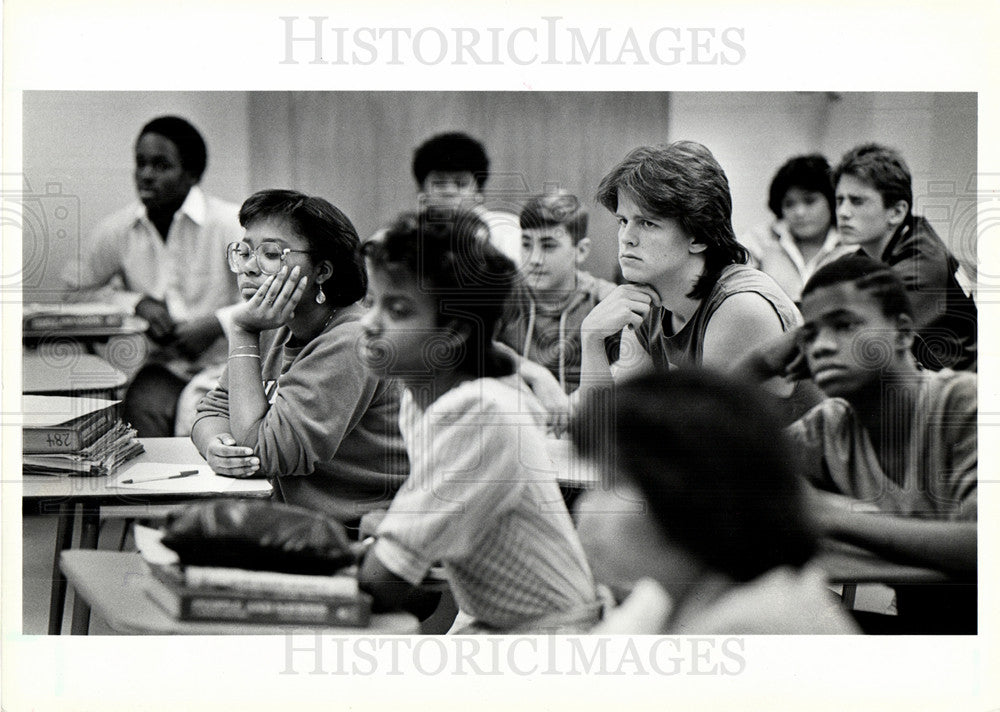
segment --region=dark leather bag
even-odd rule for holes
[[[215,500],[190,506],[169,517],[162,543],[178,553],[182,565],[213,566],[307,574],[332,574],[355,561],[344,527],[338,522],[308,509],[267,501],[231,500]]]

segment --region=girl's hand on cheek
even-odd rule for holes
[[[308,280],[306,276],[299,277],[301,270],[297,265],[289,271],[287,267],[283,267],[277,274],[269,276],[250,300],[241,305],[234,313],[233,319],[236,326],[246,331],[257,332],[276,328],[289,322],[294,315],[294,310],[305,291]]]

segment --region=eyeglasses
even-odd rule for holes
[[[276,274],[284,264],[286,256],[291,253],[308,253],[308,250],[297,250],[289,248],[283,248],[276,244],[265,242],[252,249],[247,242],[232,242],[227,247],[227,257],[229,266],[232,272],[237,273],[241,272],[251,257],[255,257],[260,273],[269,275]]]

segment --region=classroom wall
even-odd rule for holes
[[[640,144],[662,142],[668,138],[669,95],[664,93],[400,92],[327,92],[319,93],[257,93],[251,96],[251,135],[262,160],[252,162],[252,188],[290,186],[327,197],[350,216],[363,236],[371,234],[400,211],[415,207],[417,188],[411,172],[412,150],[432,134],[460,129],[483,141],[491,160],[491,176],[485,188],[489,206],[517,211],[527,196],[553,186],[567,189],[591,206],[591,235],[598,237],[587,266],[598,274],[613,275],[617,265],[614,219],[591,199],[604,172],[632,148]]]
[[[617,269],[614,220],[591,199],[604,172],[636,145],[686,138],[702,141],[714,152],[730,178],[734,201],[734,224],[738,235],[771,217],[766,206],[767,187],[776,168],[791,155],[819,150],[835,163],[845,150],[862,141],[878,140],[900,148],[913,170],[917,209],[926,214],[967,265],[975,260],[976,95],[948,93],[714,92],[559,92],[29,92],[24,95],[24,174],[34,196],[44,195],[49,183],[61,190],[61,197],[27,200],[26,211],[49,215],[49,224],[25,218],[26,298],[49,298],[56,265],[78,252],[80,241],[103,216],[134,199],[131,172],[133,139],[143,123],[157,114],[176,113],[187,117],[204,132],[210,153],[205,189],[235,202],[264,187],[290,187],[328,197],[353,219],[362,235],[370,234],[399,211],[415,205],[416,188],[409,169],[413,148],[429,135],[446,130],[464,130],[483,140],[491,156],[494,175],[486,187],[490,203],[516,210],[526,195],[554,186],[564,187],[589,202],[594,249],[587,265],[596,274],[611,278]],[[59,238],[50,213],[60,200],[76,211],[75,223]]]
[[[228,200],[241,201],[248,192],[249,161],[248,102],[247,92],[108,92],[32,91],[23,93],[23,174],[26,196],[21,218],[25,231],[23,247],[24,299],[46,301],[59,298],[54,289],[61,266],[66,260],[79,259],[80,242],[103,217],[137,199],[132,178],[134,141],[143,124],[158,115],[177,114],[190,120],[204,136],[208,149],[208,165],[202,183],[207,191]]]
[[[976,274],[977,221],[977,142],[978,112],[977,95],[973,93],[942,92],[934,93],[841,93],[831,102],[829,128],[822,145],[829,156],[838,157],[855,143],[854,136],[891,145],[901,151],[912,172],[915,210],[930,220],[938,233],[971,273]]]
[[[763,92],[741,93],[671,93],[671,139],[695,139],[709,146],[727,172],[734,200],[734,225],[738,236],[758,224],[773,219],[766,205],[769,182],[779,165],[796,154],[819,151],[834,165],[846,151],[859,143],[876,141],[900,150],[912,172],[916,210],[930,219],[941,236],[974,275],[976,234],[975,203],[977,152],[977,103],[975,93],[905,93]]]

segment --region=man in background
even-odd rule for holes
[[[161,116],[144,125],[136,139],[134,179],[139,200],[101,221],[81,250],[82,264],[67,265],[62,280],[70,299],[110,301],[148,321],[149,355],[125,391],[122,416],[145,438],[188,434],[199,390],[197,381],[185,392],[195,375],[203,374],[205,383],[214,382],[225,358],[226,342],[223,338],[227,307],[239,301],[236,282],[226,262],[226,245],[242,238],[237,205],[206,195],[199,186],[207,161],[207,149],[201,134],[187,120],[174,116]]]

